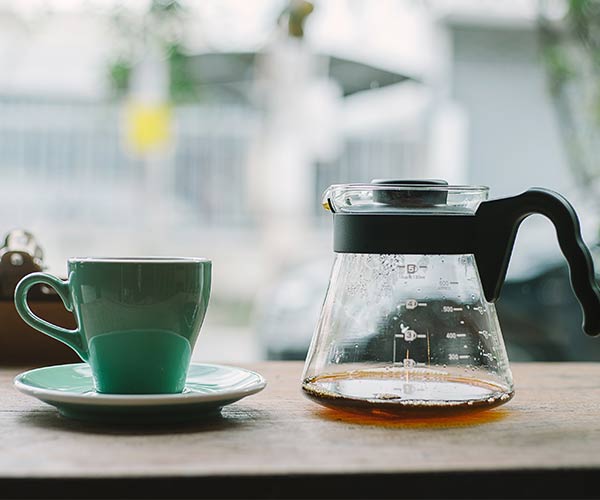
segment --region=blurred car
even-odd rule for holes
[[[549,266],[535,276],[522,280],[507,281],[504,285],[500,300],[496,303],[500,322],[510,361],[596,361],[600,359],[600,340],[587,337],[581,330],[582,317],[581,310],[570,286],[568,269],[565,264]],[[284,275],[261,299],[256,308],[256,327],[261,350],[265,358],[271,360],[304,360],[317,322],[328,284],[332,258],[314,260],[296,268]]]

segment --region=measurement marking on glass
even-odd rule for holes
[[[414,299],[408,299],[406,302],[405,306],[408,310],[412,310],[418,307],[418,302]]]
[[[459,355],[459,359],[469,359],[470,357],[470,355]]]
[[[429,338],[427,334],[420,334],[411,329],[405,325],[401,325],[401,333],[394,334],[393,347],[393,363],[401,363],[397,358],[398,348],[397,340],[401,339],[406,342],[412,342],[418,339],[427,339],[428,345],[428,362],[429,360]],[[406,353],[406,357],[401,361],[406,368],[407,365],[407,359],[409,359],[409,351],[407,348]],[[414,360],[410,360],[408,363],[415,363]],[[426,366],[426,364],[424,363],[421,365]]]
[[[459,312],[463,311],[463,308],[461,307],[447,306],[442,306],[442,312],[446,313]]]
[[[427,266],[419,266],[415,264],[407,264],[398,266],[400,269],[405,271],[408,276],[413,276],[417,279],[425,279],[425,274],[427,270]],[[419,271],[423,271],[420,274]]]
[[[428,336],[424,334],[418,334],[413,330],[407,330],[403,332],[405,333],[395,334],[395,338],[401,338],[408,342],[412,342],[416,339],[420,339],[425,338]]]
[[[460,283],[457,281],[452,281],[450,282],[449,283],[449,284],[453,285],[457,285]]]
[[[427,333],[427,365],[430,366],[431,364],[430,344],[430,341],[429,330]]]
[[[470,355],[460,355],[455,353],[451,353],[448,355],[448,359],[452,361],[462,360],[469,359],[470,357]]]
[[[449,339],[463,338],[467,336],[468,335],[464,333],[448,332],[446,334],[446,338]]]
[[[406,351],[406,356],[403,360],[403,366],[406,368],[412,368],[416,366],[417,364],[415,360],[410,358],[409,355],[409,350]]]
[[[400,304],[405,306],[407,310],[413,310],[417,308],[418,307],[426,307],[428,304],[425,302],[419,302],[415,299],[408,299],[405,304]]]

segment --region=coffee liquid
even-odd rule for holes
[[[331,408],[364,414],[413,417],[424,416],[440,416],[484,410],[500,405],[511,399],[514,393],[499,385],[471,378],[464,378],[442,374],[433,375],[407,371],[405,373],[363,370],[320,376],[304,380],[302,388],[307,396],[320,404]]]

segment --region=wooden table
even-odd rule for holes
[[[321,408],[303,397],[299,387],[301,363],[262,363],[252,367],[265,375],[270,383],[265,391],[224,409],[222,417],[201,423],[163,427],[109,427],[73,422],[60,417],[55,409],[19,393],[10,386],[17,369],[0,369],[0,496],[13,498],[22,497],[214,497],[320,497],[482,498],[487,497],[600,497],[600,364],[513,364],[517,396],[505,406],[466,418],[401,421],[364,420]]]

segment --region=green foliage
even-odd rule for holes
[[[185,52],[182,40],[186,28],[187,12],[180,0],[152,0],[147,12],[141,16],[128,10],[125,4],[120,4],[115,8],[111,17],[113,27],[117,37],[117,54],[109,64],[108,72],[109,80],[115,96],[122,96],[126,94],[129,88],[130,80],[136,60],[145,49],[148,43],[152,43],[162,49],[167,61],[170,80],[169,97],[173,102],[192,101],[198,99],[198,94],[193,76],[190,70],[190,58]]]
[[[597,135],[600,128],[600,0],[565,0],[566,12],[564,19],[558,21],[540,16],[539,27],[543,61],[547,71],[549,87],[558,117],[558,123],[569,158],[569,164],[581,186],[587,189],[600,177],[600,166],[596,163],[597,153],[594,141],[589,138]]]
[[[161,15],[165,14],[170,15],[182,13],[183,9],[181,3],[177,0],[153,0],[150,8],[150,12],[155,13]]]
[[[191,73],[190,68],[190,58],[184,51],[181,43],[174,43],[167,47],[167,54],[169,66],[170,78],[170,94],[172,99],[176,102],[188,102],[198,100],[197,86]]]
[[[568,80],[577,74],[564,50],[560,47],[556,45],[550,45],[543,50],[543,57],[549,76],[549,87],[552,94],[555,95],[559,94],[564,85]]]
[[[127,61],[122,59],[116,59],[109,64],[109,79],[114,93],[118,96],[123,96],[126,92],[129,85],[129,81],[132,70],[131,64]]]

